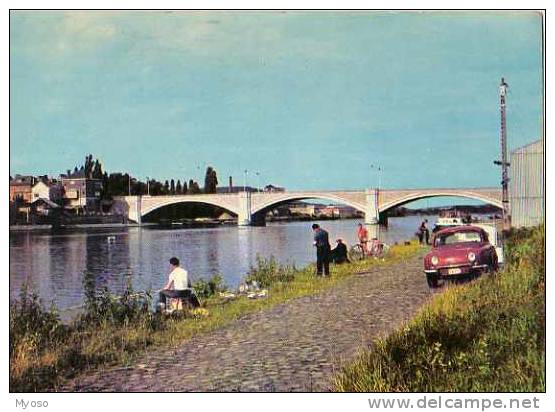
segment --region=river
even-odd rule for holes
[[[10,297],[16,297],[25,282],[38,294],[46,305],[53,301],[60,310],[82,304],[83,300],[82,278],[85,271],[92,273],[99,287],[106,287],[116,293],[121,292],[130,281],[135,290],[158,289],[165,284],[169,267],[168,259],[176,255],[192,276],[192,280],[209,277],[216,273],[221,274],[226,284],[235,288],[256,261],[256,256],[267,257],[273,256],[282,263],[294,263],[298,268],[315,261],[315,251],[312,244],[311,222],[289,222],[285,223],[270,223],[264,227],[240,227],[232,226],[209,229],[163,229],[151,227],[136,227],[112,229],[77,229],[54,233],[11,232],[9,244],[10,252]],[[418,215],[399,218],[390,218],[388,228],[380,228],[380,238],[387,243],[391,244],[412,238],[423,217]],[[359,220],[336,220],[318,222],[330,233],[330,242],[335,245],[335,239],[342,238],[349,245],[356,243],[356,226]],[[430,229],[436,220],[436,216],[427,216]],[[107,236],[115,236],[115,241],[108,243]]]

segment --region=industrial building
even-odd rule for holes
[[[510,165],[509,196],[511,219],[511,225],[514,227],[528,227],[540,224],[544,221],[545,201],[545,194],[544,190],[545,184],[544,140],[538,140],[512,151],[510,155]]]

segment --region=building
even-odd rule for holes
[[[63,189],[64,206],[67,208],[85,212],[96,211],[100,211],[100,198],[102,190],[102,180],[86,177],[84,171],[82,170],[75,173],[60,176]]]
[[[45,179],[46,180],[39,180],[32,188],[32,202],[40,198],[48,200],[57,204],[61,205],[63,201],[63,189],[61,184],[57,182],[50,181]]]
[[[9,198],[10,202],[15,202],[17,198],[21,200],[28,205],[32,200],[32,189],[36,182],[36,178],[32,176],[25,176],[17,175],[12,179],[10,180],[9,189],[10,187]]]
[[[291,215],[315,216],[316,214],[316,206],[317,205],[303,202],[292,202],[287,205],[289,208]],[[325,205],[321,205],[319,206],[323,206]]]
[[[41,215],[46,216],[52,216],[57,214],[60,210],[60,206],[56,203],[46,198],[39,197],[34,199],[31,203],[31,209],[32,213]]]
[[[270,185],[266,185],[263,190],[265,192],[284,192],[285,190],[285,188],[284,187],[280,187],[269,184]]]
[[[348,218],[359,218],[364,217],[364,213],[350,206],[346,205],[334,205],[329,207],[333,207],[334,212],[334,217],[343,218],[341,219]]]
[[[539,140],[514,150],[510,153],[509,184],[509,196],[511,220],[511,225],[515,227],[527,227],[537,225],[544,221],[545,194],[544,190],[545,178],[544,149],[543,140]]]

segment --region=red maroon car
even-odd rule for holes
[[[437,287],[439,280],[471,279],[485,272],[492,272],[498,270],[498,257],[494,246],[489,242],[487,232],[482,228],[471,226],[457,226],[438,231],[434,235],[432,241],[432,250],[424,257],[424,269],[429,287]]]

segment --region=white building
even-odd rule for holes
[[[509,195],[511,218],[511,223],[513,227],[532,226],[537,225],[544,221],[545,191],[544,193],[545,177],[544,151],[543,140],[539,140],[512,151],[510,157],[510,166]]]
[[[32,188],[32,201],[35,201],[37,199],[45,199],[60,205],[62,198],[62,188],[59,184],[55,183],[45,182],[39,180]]]

